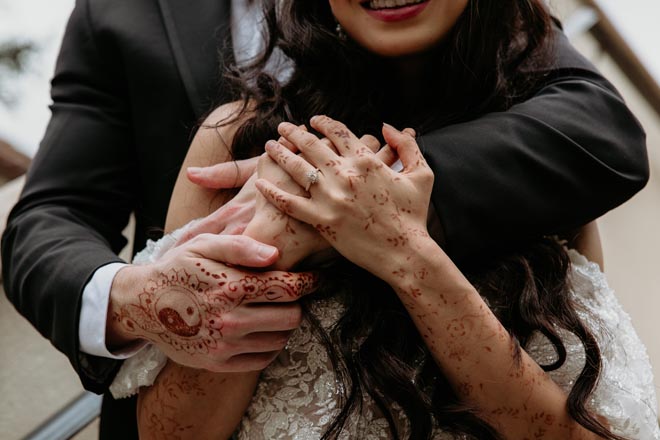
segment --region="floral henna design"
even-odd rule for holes
[[[331,241],[335,242],[337,241],[336,232],[334,229],[329,226],[326,226],[321,224],[317,224],[315,227],[316,230],[324,236],[325,236]]]
[[[178,369],[177,375],[163,375],[155,386],[149,389],[150,394],[141,404],[138,414],[143,416],[145,426],[148,434],[147,438],[180,439],[187,436],[196,427],[188,420],[181,420],[181,415],[178,410],[179,401],[203,397],[207,395],[206,390],[207,383],[201,383],[199,370],[187,369]],[[209,379],[208,384],[212,383],[214,379]],[[228,380],[223,377],[222,382]]]
[[[349,186],[351,190],[355,191],[359,188],[360,184],[366,184],[368,176],[368,174],[355,174],[353,175],[349,175],[348,178]]]

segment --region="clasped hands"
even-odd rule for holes
[[[386,280],[388,266],[383,260],[402,253],[414,237],[425,235],[427,213],[433,177],[410,132],[402,132],[385,125],[382,133],[389,145],[376,152],[379,143],[371,136],[358,139],[343,124],[326,117],[312,118],[311,126],[327,138],[321,139],[301,128],[285,122],[279,126],[280,140],[268,142],[267,153],[259,159],[188,171],[190,180],[205,187],[223,188],[246,182],[234,199],[190,229],[171,251],[154,265],[130,267],[119,272],[115,282],[118,291],[131,293],[111,300],[108,325],[114,327],[115,344],[121,345],[137,338],[152,341],[175,362],[192,367],[224,372],[257,370],[265,368],[285,345],[291,330],[299,325],[301,314],[297,299],[315,289],[317,280],[313,274],[280,271],[250,272],[234,266],[279,268],[277,262],[287,261],[283,267],[291,267],[301,256],[295,252],[303,247],[307,253],[331,246],[350,260]],[[230,236],[244,231],[256,217],[269,212],[270,217],[297,224],[289,227],[307,246],[286,248],[292,236],[284,234],[281,243],[273,236],[276,248],[259,243],[244,236]],[[320,169],[319,181],[305,191],[307,172]],[[400,158],[404,170],[398,174],[388,167]],[[213,179],[212,173],[223,170],[221,179]],[[249,176],[257,166],[260,178]]]

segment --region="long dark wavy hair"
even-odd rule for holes
[[[552,59],[552,20],[541,0],[471,0],[448,36],[433,50],[426,70],[428,91],[412,110],[390,85],[397,84],[391,59],[381,58],[335,33],[336,24],[327,0],[263,0],[267,28],[265,53],[243,67],[225,66],[225,93],[244,103],[242,111],[221,125],[242,120],[231,147],[235,159],[259,155],[266,140],[276,137],[276,127],[282,120],[304,125],[312,115],[324,114],[341,121],[358,135],[379,133],[384,120],[402,127],[413,127],[419,133],[471,119],[487,112],[504,110],[529,96],[542,82]],[[479,416],[478,411],[462,402],[429,353],[409,315],[389,286],[343,259],[326,269],[333,274],[316,296],[343,293],[346,309],[336,326],[326,332],[309,312],[307,316],[327,349],[339,382],[341,410],[324,434],[324,439],[337,438],[349,417],[358,414],[365,393],[371,397],[387,419],[393,439],[401,438],[394,408],[398,406],[407,418],[411,439],[429,439],[436,428],[481,439],[500,439],[497,431]],[[568,396],[568,412],[581,425],[606,439],[620,439],[587,410],[586,403],[598,381],[602,360],[596,340],[579,319],[566,277],[571,264],[563,247],[549,239],[543,239],[500,259],[490,266],[466,272],[521,349],[537,331],[546,336],[556,349],[557,361],[543,367],[547,372],[558,368],[566,361],[566,350],[558,334],[564,329],[576,335],[585,347],[586,363]],[[289,78],[282,83],[265,68],[274,51],[281,51],[294,66]]]

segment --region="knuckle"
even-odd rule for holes
[[[294,329],[299,327],[302,321],[302,311],[300,307],[296,307],[290,312],[286,318],[286,324],[289,329]],[[288,339],[288,335],[286,335],[285,339],[284,337],[285,344]]]
[[[314,136],[310,134],[306,133],[305,133],[302,140],[301,145],[304,149],[309,149],[315,146],[318,141],[318,139]]]
[[[228,359],[233,355],[233,345],[229,344],[224,341],[218,341],[214,350],[212,359],[214,364],[220,362],[224,362]]]
[[[374,152],[378,150],[380,146],[380,143],[377,138],[371,135],[364,135],[362,138],[362,142],[372,151]]]
[[[371,168],[373,167],[375,163],[374,159],[376,159],[371,155],[361,155],[356,157],[355,156],[354,162],[355,160],[355,166],[360,169],[366,169]]]
[[[225,339],[221,344],[225,352],[230,352],[232,347],[230,343],[226,340],[230,338],[234,337],[240,333],[241,323],[240,325],[240,320],[236,318],[233,314],[229,313],[223,317],[222,328],[222,334],[224,335]]]
[[[303,174],[304,172],[305,166],[305,162],[301,159],[297,157],[296,158],[295,160],[291,162],[291,172],[294,174]]]
[[[328,128],[332,130],[346,130],[347,128],[345,124],[339,121],[334,120],[330,120],[327,125],[328,125]]]

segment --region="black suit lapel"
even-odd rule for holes
[[[225,44],[230,39],[230,0],[158,0],[163,20],[178,69],[193,110],[198,118],[210,110],[210,106],[218,99],[220,87],[220,62],[226,62],[226,57],[231,55],[231,44]]]

